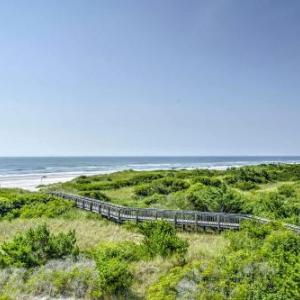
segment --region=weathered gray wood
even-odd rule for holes
[[[204,230],[207,228],[214,228],[219,230],[224,229],[239,229],[241,220],[252,220],[263,224],[270,222],[270,220],[249,215],[225,213],[206,212],[194,211],[170,210],[131,208],[118,205],[95,199],[72,194],[61,192],[50,192],[50,194],[66,199],[70,200],[75,202],[77,207],[83,209],[97,212],[103,216],[116,221],[116,222],[131,221],[139,222],[140,221],[153,221],[160,219],[172,223],[176,226],[184,228],[191,227],[196,230],[201,226]],[[287,228],[296,232],[300,233],[300,227],[295,225],[288,224],[284,224]]]

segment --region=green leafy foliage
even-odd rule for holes
[[[277,225],[272,228],[272,225],[268,225],[257,227],[247,224],[241,232],[237,233],[231,233],[227,235],[231,242],[230,246],[226,253],[215,262],[203,268],[202,273],[203,278],[199,286],[199,291],[204,291],[203,293],[199,292],[199,299],[214,299],[219,296],[222,299],[296,299],[300,297],[299,275],[300,253],[300,236]]]
[[[157,222],[146,222],[139,225],[139,232],[143,234],[144,238],[142,243],[143,251],[145,254],[145,256],[153,257],[159,255],[166,257],[175,254],[182,256],[186,253],[188,245],[187,243],[178,237],[177,237],[175,228],[172,225],[165,221],[159,221]]]
[[[41,225],[35,229],[31,229],[23,234],[19,234],[12,240],[1,245],[0,252],[0,266],[2,268],[11,266],[24,267],[28,268],[44,264],[50,259],[61,258],[71,255],[74,256],[78,255],[78,248],[76,245],[75,231],[71,231],[65,234],[63,232],[56,235],[50,233],[50,232],[46,225]]]
[[[63,215],[76,205],[75,204],[69,201],[61,199],[55,199],[45,203],[36,202],[34,203],[24,205],[18,212],[17,210],[17,212],[21,218],[34,218],[43,217],[52,218]]]
[[[37,202],[44,203],[48,202],[51,199],[53,199],[53,197],[42,193],[34,193],[20,190],[16,189],[0,189],[0,217],[3,217],[8,214],[17,209],[19,209],[26,205]]]
[[[106,194],[98,190],[93,191],[93,190],[89,191],[85,191],[78,193],[82,196],[83,196],[96,199],[98,200],[107,201],[105,202],[110,202],[111,200]]]
[[[180,209],[253,214],[259,216],[278,219],[300,225],[299,209],[300,203],[300,165],[294,164],[269,164],[267,165],[250,166],[225,170],[209,170],[205,169],[191,170],[143,171],[139,172],[131,170],[109,174],[78,178],[70,182],[60,184],[59,188],[85,195],[93,198],[102,199],[126,206],[149,207],[172,209]]]
[[[96,251],[95,256],[96,264],[99,276],[99,285],[103,291],[110,294],[121,293],[127,290],[131,284],[133,279],[133,275],[128,268],[128,263],[139,259],[138,246],[132,243],[127,242],[116,245],[112,244],[101,245]]]
[[[169,194],[173,192],[175,192],[189,188],[189,184],[185,181],[181,179],[177,179],[172,177],[168,177],[162,179],[156,180],[149,184],[138,185],[135,189],[135,194],[138,196],[149,196],[155,194],[155,193],[160,194]]]
[[[0,189],[0,215],[2,218],[11,219],[18,217],[25,218],[32,218],[45,217],[52,218],[63,215],[69,211],[75,206],[72,202],[55,197],[48,194],[42,193],[36,193],[14,189]]]
[[[193,183],[201,183],[208,186],[219,187],[223,186],[222,185],[222,181],[220,179],[212,177],[206,176],[196,176],[198,177],[194,177],[192,180]]]
[[[220,186],[222,187],[205,186],[201,184],[196,184],[188,191],[186,197],[187,201],[191,203],[194,209],[202,211],[230,212],[237,213],[243,211],[243,201],[241,195],[224,185]]]
[[[250,299],[264,299],[269,300],[274,299],[283,300],[287,299],[296,300],[300,297],[299,273],[300,259],[300,236],[283,228],[280,224],[256,225],[249,222],[245,222],[241,231],[225,233],[230,245],[221,253],[223,254],[210,260],[202,261],[201,260],[183,268],[176,267],[167,274],[163,276],[149,288],[148,292],[147,299],[167,299],[174,300],[179,298],[208,300],[213,299],[231,300]]]

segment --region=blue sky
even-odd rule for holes
[[[7,1],[0,1],[0,155],[280,155],[300,155],[300,1],[262,1],[212,0],[116,1],[75,1]]]

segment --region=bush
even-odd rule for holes
[[[137,196],[141,196],[143,197],[150,196],[156,193],[165,195],[182,190],[186,189],[189,187],[189,183],[184,180],[171,177],[167,177],[165,178],[159,179],[152,182],[148,184],[143,184],[136,186],[134,191]]]
[[[123,292],[127,290],[131,284],[133,279],[132,273],[128,269],[128,262],[137,260],[139,257],[138,251],[138,247],[132,243],[126,242],[118,245],[109,244],[100,246],[95,255],[96,265],[98,270],[99,278],[99,283],[102,290],[107,293],[112,294]]]
[[[246,181],[241,181],[237,183],[233,186],[241,190],[245,191],[254,190],[252,189],[257,189],[258,187],[258,185],[252,182]]]
[[[102,244],[97,248],[95,253],[97,258],[101,257],[101,259],[108,260],[113,258],[117,258],[121,260],[123,260],[127,262],[131,262],[139,260],[141,257],[141,253],[138,245],[132,242],[123,242],[116,244],[112,243]]]
[[[231,169],[227,172],[228,174],[225,179],[227,183],[232,184],[234,184],[240,182],[250,182],[258,184],[270,182],[273,178],[274,179],[273,175],[269,170],[262,166],[246,166],[248,167],[238,168],[233,168]]]
[[[153,188],[156,193],[163,194],[168,194],[182,190],[186,189],[189,187],[189,183],[183,180],[170,177],[165,178],[161,179],[160,179],[153,182],[152,183]]]
[[[10,213],[14,214],[16,209],[17,210],[21,208],[25,205],[27,204],[28,205],[34,203],[45,203],[53,199],[54,199],[54,197],[41,193],[35,193],[14,189],[0,189],[0,217],[3,217]]]
[[[24,205],[20,210],[16,212],[22,218],[38,218],[43,216],[44,217],[53,218],[62,215],[67,212],[75,206],[75,203],[67,200],[60,199],[56,199],[50,201],[46,203],[33,203]]]
[[[243,201],[240,194],[228,188],[224,185],[220,188],[208,186],[205,186],[201,184],[196,184],[189,190],[186,197],[187,201],[191,203],[194,209],[202,211],[206,211],[234,213],[238,213],[243,211]]]
[[[52,260],[42,267],[34,269],[32,273],[29,277],[26,282],[23,282],[23,290],[31,295],[35,295],[36,298],[64,298],[87,299],[94,298],[98,299],[102,294],[101,290],[99,286],[98,275],[94,261],[79,256],[78,259]],[[28,298],[32,298],[28,296]]]
[[[28,268],[45,264],[50,259],[54,259],[66,257],[67,255],[77,256],[79,251],[76,243],[75,232],[71,231],[65,234],[60,232],[58,235],[51,234],[46,225],[41,225],[35,229],[31,229],[23,234],[19,234],[12,240],[1,245],[0,252],[0,267],[4,268],[9,266],[24,267]]]
[[[199,177],[193,178],[192,182],[195,183],[201,183],[208,186],[220,187],[222,185],[222,181],[220,179],[212,177],[204,176]]]
[[[230,242],[229,247],[221,256],[213,260],[209,263],[203,264],[199,271],[198,299],[283,299],[299,299],[300,295],[299,277],[300,255],[300,239],[299,235],[286,230],[277,224],[270,224],[264,225],[247,223],[240,232],[236,233],[231,232],[227,234]]]
[[[85,191],[78,193],[82,196],[83,196],[95,199],[104,201],[109,202],[112,200],[104,193],[100,191],[94,190],[96,191],[90,190],[92,191]]]
[[[99,257],[96,261],[99,275],[99,282],[101,289],[107,293],[114,294],[123,292],[127,290],[131,284],[133,279],[133,275],[129,272],[128,268],[128,264],[119,259],[115,258],[108,260],[103,260]]]
[[[148,197],[144,198],[144,200],[143,200],[146,205],[150,205],[158,203],[164,204],[162,203],[166,202],[166,196],[164,195],[158,194],[156,193]]]
[[[152,186],[153,185],[147,184],[141,184],[137,186],[134,189],[135,194],[138,196],[145,197],[153,195],[155,192]]]
[[[187,250],[188,245],[186,241],[184,241],[177,237],[176,230],[172,225],[165,221],[159,221],[155,222],[149,222],[141,223],[138,228],[140,233],[144,234],[144,238],[142,244],[142,249],[145,256],[153,257],[159,255],[166,257],[175,254],[177,254],[183,257]]]
[[[299,224],[300,220],[300,202],[298,198],[293,196],[287,198],[287,195],[293,195],[293,191],[289,189],[283,188],[286,189],[282,192],[271,192],[260,195],[260,196],[254,205],[254,213],[277,219],[285,220],[287,221],[291,221],[296,224]]]
[[[294,187],[290,185],[286,184],[283,185],[282,185],[278,188],[278,192],[279,194],[289,198],[297,196],[296,195],[296,191]]]
[[[167,300],[180,299],[183,294],[185,296],[181,299],[195,299],[193,296],[189,295],[188,291],[184,291],[184,294],[179,288],[179,283],[190,270],[186,267],[184,268],[180,267],[176,267],[172,269],[167,274],[163,276],[149,288],[147,295],[147,300]],[[191,287],[188,284],[187,288]]]

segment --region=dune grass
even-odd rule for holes
[[[169,273],[171,269],[178,265],[178,259],[174,257],[165,258],[159,257],[154,258],[154,259],[146,261],[142,260],[132,264],[131,269],[134,276],[134,280],[131,289],[133,293],[143,300],[149,287],[159,280],[163,276]],[[207,261],[221,254],[222,250],[227,246],[227,241],[222,235],[205,233],[178,232],[179,237],[189,242],[188,252],[185,257],[187,265],[202,259]]]
[[[30,228],[34,228],[46,222],[52,232],[66,232],[70,230],[75,230],[78,246],[83,251],[90,249],[96,246],[98,243],[111,242],[132,241],[139,242],[142,237],[138,234],[127,230],[123,227],[105,220],[83,219],[70,220],[60,219],[53,219],[39,218],[37,219],[17,219],[10,221],[5,220],[0,222],[0,244],[12,238],[18,233],[26,231]]]

